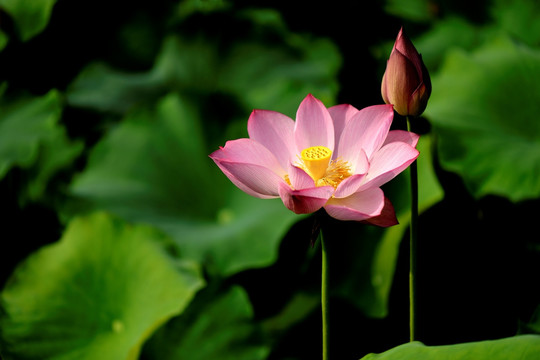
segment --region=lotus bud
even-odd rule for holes
[[[431,93],[431,82],[429,74],[422,60],[422,58],[410,40],[404,33],[402,27],[394,44],[394,45],[387,63],[386,69],[382,79],[381,92],[385,103],[393,105],[396,112],[404,116],[418,116],[422,114],[425,109]]]

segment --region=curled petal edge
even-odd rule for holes
[[[363,221],[380,216],[385,204],[385,197],[383,191],[379,188],[373,188],[365,191],[355,193],[348,197],[342,199],[332,198],[325,206],[326,212],[331,216],[339,220],[350,221]]]
[[[294,190],[287,184],[283,182],[279,184],[279,194],[285,206],[290,210],[297,214],[307,214],[312,213],[322,208],[327,202],[332,195],[334,188],[330,186],[317,187],[299,190]]]
[[[266,199],[275,198],[279,196],[278,189],[280,183],[284,183],[284,181],[281,177],[271,170],[262,166],[254,164],[240,163],[212,158],[214,161],[231,182],[243,191],[252,196],[259,198]]]

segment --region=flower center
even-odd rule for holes
[[[299,166],[307,172],[313,179],[316,186],[332,186],[335,188],[345,179],[352,175],[351,168],[348,162],[339,159],[331,160],[332,151],[326,147],[322,146],[316,146],[305,149],[301,152]],[[290,184],[287,176],[286,181]]]
[[[325,174],[331,159],[332,151],[326,147],[322,146],[316,146],[304,149],[301,153],[301,159],[305,166],[308,172],[311,176],[315,182],[324,177]]]

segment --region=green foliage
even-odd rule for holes
[[[459,174],[476,197],[493,194],[504,196],[516,201],[533,198],[540,196],[540,127],[539,122],[534,120],[537,113],[536,103],[530,100],[532,96],[540,94],[537,80],[540,76],[540,52],[514,43],[504,38],[498,38],[470,54],[459,51],[450,52],[439,74],[433,77],[433,85],[434,91],[426,114],[434,124],[439,140],[439,146],[442,165],[446,168]]]
[[[414,21],[423,22],[429,21],[433,18],[432,9],[430,9],[430,2],[426,0],[411,0],[407,1],[391,0],[387,0],[385,8],[388,13],[398,16],[402,18]]]
[[[477,360],[532,360],[537,359],[540,349],[540,336],[532,335],[523,335],[499,340],[477,342],[461,344],[440,346],[426,346],[418,342],[404,344],[378,355],[372,354],[363,357],[362,360],[390,360],[394,359],[405,360],[413,359],[418,360],[428,359]]]
[[[0,178],[4,177],[11,168],[16,167],[27,169],[27,183],[25,187],[25,194],[21,194],[21,200],[39,200],[44,196],[48,182],[57,172],[66,167],[83,151],[83,144],[78,141],[73,141],[68,138],[64,128],[59,122],[62,110],[61,94],[52,89],[49,93],[40,97],[24,98],[14,102],[4,101],[0,106]]]
[[[462,18],[453,16],[453,17],[444,18],[434,24],[430,31],[424,33],[414,41],[417,49],[421,49],[422,58],[427,68],[430,69],[432,76],[434,70],[438,69],[447,51],[454,48],[471,49],[481,40],[482,34],[480,30],[474,25]]]
[[[128,225],[101,212],[93,215],[74,219],[69,225],[60,241],[40,249],[19,266],[1,294],[0,330],[3,356],[7,359],[35,359],[39,358],[56,359],[136,359],[143,343],[152,332],[172,316],[182,312],[196,292],[204,284],[198,265],[193,262],[177,262],[165,252],[166,240],[163,235],[148,227]]]
[[[37,159],[40,143],[46,141],[45,139],[50,138],[56,127],[61,114],[61,104],[58,92],[53,90],[46,95],[40,98],[28,99],[21,100],[16,103],[3,104],[0,114],[0,135],[3,139],[0,143],[0,177],[3,177],[11,167],[16,166],[27,167],[33,164]]]
[[[7,12],[13,19],[17,27],[20,38],[25,42],[42,31],[48,24],[56,0],[0,0],[0,8]]]
[[[327,103],[332,103],[337,89],[335,79],[340,63],[340,58],[334,44],[324,39],[310,40],[296,36],[292,45],[285,47],[267,46],[252,41],[240,42],[234,45],[223,54],[218,53],[215,45],[202,38],[190,40],[172,36],[165,39],[161,50],[152,69],[145,73],[132,74],[114,70],[104,64],[96,63],[89,65],[72,84],[67,95],[68,102],[74,106],[113,112],[124,113],[136,105],[151,103],[168,92],[173,91],[191,95],[195,94],[202,95],[218,92],[232,95],[245,105],[246,112],[256,108],[275,108],[278,104],[281,112],[293,116],[300,101],[311,91]]]
[[[160,359],[167,360],[189,358],[195,360],[217,359],[232,360],[261,360],[266,359],[270,350],[268,345],[261,342],[260,329],[252,320],[253,312],[246,292],[238,287],[234,287],[217,296],[211,293],[204,293],[194,301],[189,313],[175,318],[154,335],[145,347],[144,355],[150,359]]]
[[[538,45],[540,42],[540,2],[533,0],[515,0],[511,1],[495,0],[491,8],[491,14],[498,28],[502,29],[510,35],[519,39],[529,45]]]

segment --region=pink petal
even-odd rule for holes
[[[408,144],[413,147],[416,147],[417,144],[419,139],[419,135],[416,134],[408,131],[400,130],[393,130],[388,132],[388,134],[382,146],[384,146],[390,143],[395,142],[403,142]]]
[[[364,191],[358,192],[346,198],[331,198],[324,207],[327,213],[331,216],[339,220],[346,220],[363,221],[380,215],[385,204],[383,191],[379,188],[374,188]]]
[[[221,164],[219,160],[213,159],[216,164],[229,179],[235,185],[241,190],[250,195],[259,198],[264,199],[268,199],[275,198],[278,197],[274,195],[264,194],[256,191],[247,185],[243,183],[238,179],[225,167]]]
[[[280,176],[284,176],[286,173],[280,164],[277,159],[265,146],[254,140],[243,138],[226,142],[225,147],[221,148],[210,155],[211,159],[225,160],[240,163],[246,163],[258,165],[270,169]]]
[[[312,188],[316,186],[312,177],[305,172],[302,168],[296,166],[291,163],[289,163],[288,171],[289,179],[293,188],[296,190],[299,190],[308,188]]]
[[[349,155],[349,159],[348,161],[351,166],[351,170],[353,174],[364,174],[368,171],[369,167],[369,162],[367,157],[363,149],[361,149],[355,153]]]
[[[363,221],[364,222],[369,224],[378,226],[383,227],[387,227],[392,226],[398,224],[398,222],[393,206],[388,198],[385,197],[384,201],[384,206],[382,210],[380,215]]]
[[[328,108],[328,109],[333,121],[335,137],[334,136],[335,142],[334,147],[338,148],[339,144],[339,140],[346,123],[357,113],[360,111],[353,106],[348,104],[341,104]],[[336,159],[335,152],[333,158]]]
[[[357,174],[349,177],[342,181],[338,186],[333,196],[337,198],[342,198],[347,197],[357,191],[362,184],[365,174]]]
[[[418,157],[419,153],[414,147],[402,142],[393,142],[383,147],[373,155],[369,170],[365,178],[364,183],[359,189],[362,190],[369,188],[378,187],[392,179],[407,167]]]
[[[277,197],[279,194],[279,184],[284,183],[284,180],[273,171],[260,165],[244,163],[234,162],[226,160],[215,160],[216,164],[218,165],[234,184],[247,193],[254,196],[267,198],[270,197]]]
[[[329,112],[322,102],[314,97],[310,94],[301,103],[297,112],[294,133],[295,140],[298,154],[304,149],[314,146],[324,146],[334,151],[334,129],[332,119]]]
[[[254,110],[251,115],[248,121],[248,131],[250,138],[258,142],[267,148],[278,160],[282,168],[286,169],[290,160],[297,154],[294,139],[294,128],[295,124],[293,120],[285,115],[277,112],[264,110]]]
[[[348,121],[344,129],[339,142],[338,156],[347,161],[352,158],[363,148],[368,159],[371,159],[372,154],[380,148],[386,138],[393,119],[393,109],[392,105],[374,105],[361,110]]]
[[[331,197],[334,190],[332,186],[317,187],[299,190],[293,190],[287,183],[280,183],[279,188],[279,194],[285,206],[290,210],[298,214],[306,214],[315,212],[325,205],[329,198]]]

